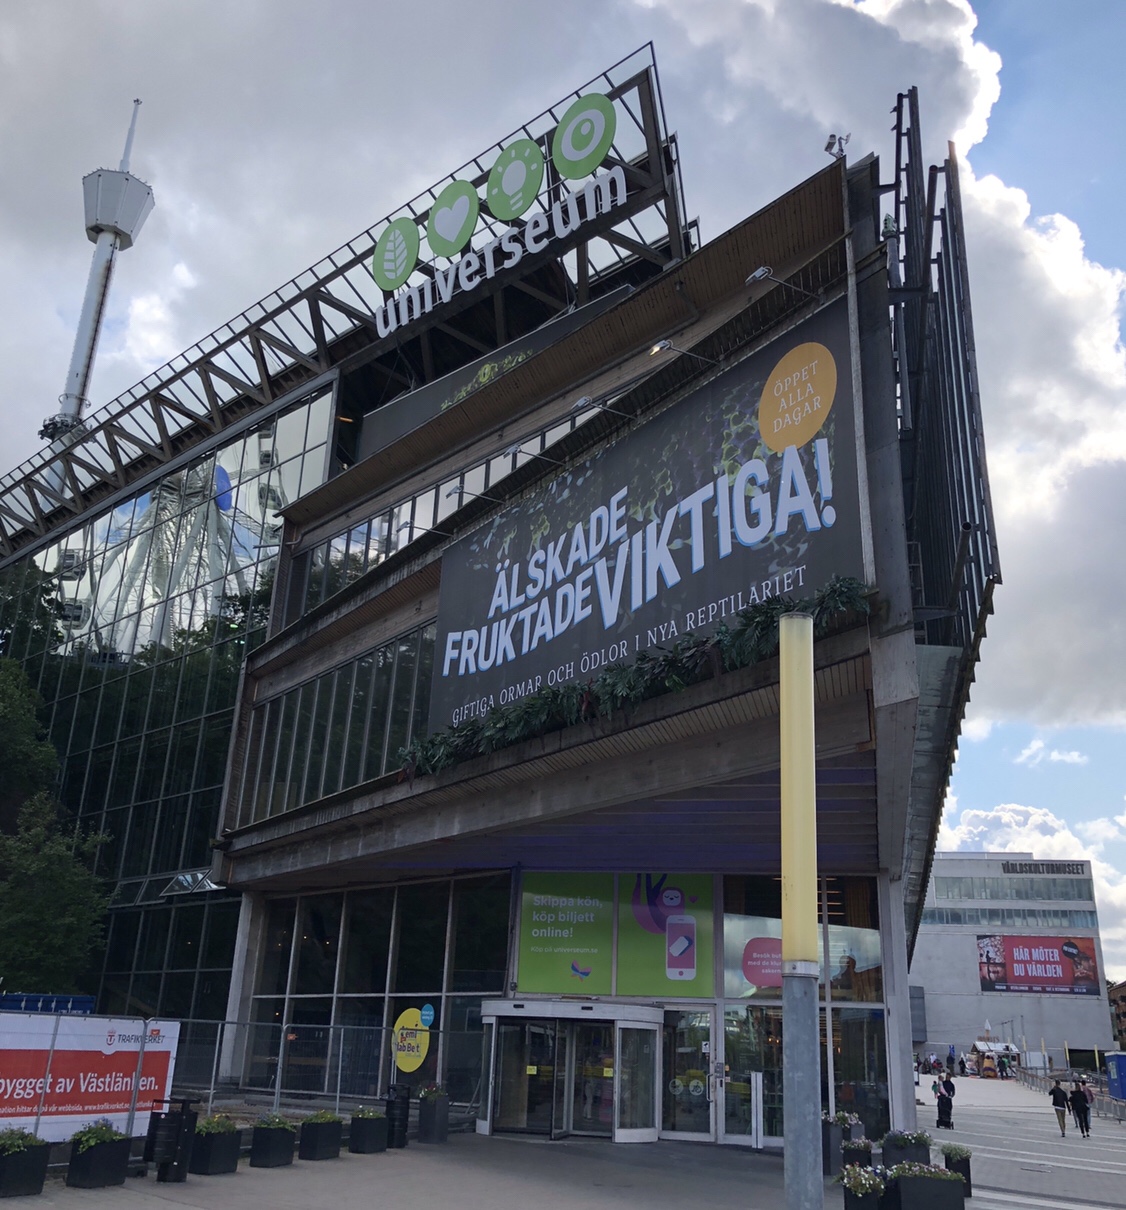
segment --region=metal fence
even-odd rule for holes
[[[1046,1095],[1058,1079],[1066,1088],[1076,1080],[1083,1079],[1091,1086],[1094,1093],[1092,1112],[1096,1116],[1126,1123],[1126,1101],[1110,1097],[1105,1077],[1086,1072],[1065,1070],[1045,1074],[1016,1068],[1014,1074],[1021,1083],[1035,1091]]]
[[[394,1030],[379,1027],[293,1023],[183,1020],[175,1068],[174,1096],[187,1095],[206,1103],[207,1113],[235,1102],[250,1102],[275,1108],[312,1102],[339,1107],[368,1103],[386,1095],[391,1084],[410,1086],[413,1094],[427,1082],[441,1082],[453,1103],[472,1109],[479,1104],[482,1066],[482,1032],[422,1030],[414,1040],[423,1054],[412,1071],[404,1071],[393,1062]]]

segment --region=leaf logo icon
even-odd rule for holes
[[[381,234],[374,250],[371,271],[375,281],[385,292],[393,292],[405,283],[414,269],[418,256],[420,241],[418,227],[412,219],[404,217],[394,221]]]

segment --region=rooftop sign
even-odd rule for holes
[[[392,296],[374,310],[378,335],[384,338],[441,304],[450,302],[456,292],[470,292],[502,271],[516,268],[526,254],[546,251],[553,242],[563,240],[597,217],[627,203],[627,178],[621,165],[596,173],[613,146],[617,122],[613,103],[603,94],[590,92],[570,105],[551,137],[551,160],[557,175],[554,201],[533,213],[527,221],[507,228],[473,248],[472,243],[483,206],[476,187],[470,180],[454,179],[438,194],[425,222],[426,239],[433,256],[449,260],[448,266],[421,273],[416,285],[406,286],[418,268],[421,244],[419,220],[405,215],[389,223],[378,237],[370,266],[376,285]],[[539,142],[522,136],[504,147],[489,170],[483,203],[488,213],[502,221],[519,220],[539,198],[545,177],[545,159]],[[581,189],[561,190],[557,181],[578,181],[591,177]]]

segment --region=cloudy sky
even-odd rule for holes
[[[951,138],[961,154],[984,414],[1004,581],[999,590],[945,819],[943,847],[1028,849],[1040,857],[1094,860],[1108,971],[1126,978],[1126,774],[1120,751],[1126,722],[1126,636],[1120,544],[1126,537],[1126,360],[1120,340],[1126,257],[1121,211],[1126,155],[1114,125],[1123,97],[1119,54],[1126,31],[1126,4],[1105,0],[631,0],[412,0],[412,4],[297,0],[11,0],[0,13],[0,220],[6,233],[0,278],[0,427],[5,468],[37,451],[37,429],[62,390],[92,247],[84,239],[80,179],[95,166],[117,167],[134,95],[144,99],[131,168],[155,188],[157,206],[136,246],[120,258],[91,398],[99,405],[643,42],[654,40],[670,125],[679,131],[688,207],[709,239],[822,166],[828,132],[851,132],[850,155],[892,154],[889,114],[898,91],[919,85],[927,160],[939,163]]]

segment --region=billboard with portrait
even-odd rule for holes
[[[980,986],[982,991],[1099,995],[1098,972],[1094,938],[1073,938],[1021,935],[977,935]]]
[[[631,663],[640,652],[669,645],[685,633],[707,634],[745,608],[775,596],[809,598],[834,575],[866,578],[847,305],[840,299],[645,423],[638,424],[587,460],[566,467],[545,487],[449,548],[443,559],[430,730],[456,725],[552,685],[592,679],[609,663]]]

